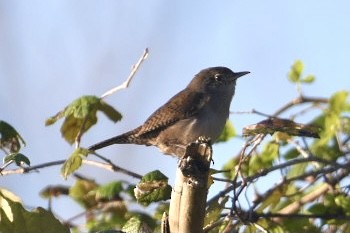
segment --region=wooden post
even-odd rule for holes
[[[209,140],[201,138],[195,142],[190,144],[186,149],[186,153],[180,160],[176,173],[176,178],[171,197],[169,213],[169,219],[170,233],[203,233],[203,229],[205,213],[207,194],[208,180],[210,164],[212,160],[212,149]]]

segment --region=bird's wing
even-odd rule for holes
[[[160,130],[164,127],[171,125],[180,120],[185,119],[194,115],[199,112],[208,101],[209,97],[203,93],[186,91],[182,91],[170,99],[167,103],[162,106],[151,115],[145,122],[138,133],[140,135],[154,131]]]

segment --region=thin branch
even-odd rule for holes
[[[281,114],[290,108],[294,106],[306,103],[312,103],[316,104],[323,103],[325,104],[329,102],[329,99],[325,98],[308,97],[306,96],[300,95],[300,96],[294,99],[283,106],[272,115],[267,114],[253,109],[250,111],[238,111],[230,112],[230,114],[255,114],[260,115],[266,117],[271,117],[271,118],[279,116]]]
[[[253,114],[260,115],[266,117],[272,117],[271,115],[263,113],[263,112],[258,111],[254,109],[253,109],[249,111],[230,111],[230,114]]]
[[[103,163],[95,161],[83,159],[83,163],[86,164],[112,171],[113,172],[118,172],[131,176],[135,178],[140,179],[142,178],[142,176],[136,173],[120,167],[112,163],[110,160],[106,159],[101,156],[96,156],[107,162],[108,163]],[[39,164],[34,166],[17,168],[16,169],[6,170],[1,171],[0,175],[23,174],[28,173],[30,173],[29,172],[43,168],[60,165],[64,164],[67,160],[60,160],[56,161]]]
[[[113,205],[113,201],[108,201],[110,202],[102,202],[98,203],[95,205],[75,215],[64,221],[63,220],[64,224],[72,225],[72,222],[82,217],[95,214],[95,215],[100,214],[104,212],[104,208],[108,208],[108,204],[109,206],[111,202]]]
[[[266,117],[272,118],[274,117],[270,115],[256,110],[257,109],[252,109],[252,113]]]
[[[235,184],[238,178],[238,175],[240,171],[240,168],[245,160],[244,155],[247,148],[253,144],[252,148],[248,153],[246,157],[249,157],[251,154],[255,149],[261,142],[265,136],[266,135],[260,134],[258,135],[257,135],[253,138],[244,144],[243,148],[241,150],[239,156],[240,156],[240,160],[238,166],[237,171],[231,183]],[[214,202],[215,202],[221,197],[225,196],[228,192],[233,191],[235,191],[235,187],[241,185],[241,181],[239,184],[240,185],[232,185],[227,188],[223,191],[221,191],[207,202],[207,206],[209,206]]]
[[[302,104],[305,103],[311,103],[309,102],[316,103],[325,103],[325,104],[329,102],[330,101],[326,98],[322,98],[306,97],[302,95],[300,95],[300,96],[294,99],[293,100],[282,107],[273,114],[273,116],[277,116],[281,114],[290,108],[296,105]]]
[[[350,161],[349,164],[344,164],[332,163],[328,161],[314,156],[312,156],[305,158],[297,158],[286,162],[263,170],[257,174],[244,178],[245,182],[252,182],[257,179],[266,175],[276,170],[282,169],[287,167],[301,163],[310,162],[317,162],[327,164],[332,166],[314,171],[311,171],[295,177],[292,177],[283,181],[284,183],[304,179],[307,177],[313,176],[315,177],[320,174],[327,174],[336,171],[341,168],[346,168],[348,165],[350,168]],[[207,203],[207,207],[208,206],[220,198],[223,197],[236,188],[241,186],[243,182],[241,181],[234,183],[234,181],[217,178],[215,179],[224,181],[233,184],[229,186],[224,190],[220,191],[217,195],[213,196]]]
[[[322,175],[329,174],[336,171],[339,171],[338,175],[332,178],[333,182],[340,182],[344,177],[348,176],[350,172],[349,167],[350,167],[350,163],[345,163],[347,164],[339,164],[336,166],[332,165],[334,166],[324,168],[314,171],[307,172],[301,175],[293,177],[287,179],[283,179],[280,183],[271,188],[264,193],[264,195],[259,198],[259,202],[257,200],[251,208],[252,210],[256,208],[259,204],[266,200],[274,191],[282,186],[290,183],[297,180],[303,180],[307,178],[308,177],[315,177],[314,184],[318,178]],[[294,206],[290,207],[290,211],[296,207]],[[283,209],[287,209],[289,205]],[[324,193],[319,193],[320,196]],[[327,187],[329,187],[328,183],[327,185],[326,183]],[[292,202],[291,206],[294,205]]]
[[[326,183],[324,183],[319,187],[311,192],[300,198],[300,200],[294,202],[288,205],[282,209],[278,211],[281,214],[290,214],[298,212],[303,205],[307,203],[310,203],[329,191],[330,189],[330,185]],[[279,222],[282,220],[279,218],[275,218],[274,221]]]
[[[338,214],[337,215],[333,214],[294,214],[268,213],[255,213],[258,217],[267,218],[309,218],[307,219],[313,218],[317,218],[327,220],[335,219],[340,220],[350,220],[350,216]]]
[[[0,174],[1,174],[3,170],[14,162],[14,160],[11,160],[3,164],[0,168]]]
[[[128,88],[129,85],[131,81],[135,75],[139,68],[143,62],[143,61],[147,59],[149,53],[148,48],[146,48],[136,64],[133,67],[126,81],[125,81],[120,85],[108,91],[101,96],[102,99],[107,97],[122,89]]]
[[[80,217],[85,217],[87,214],[92,213],[96,210],[96,206],[95,206],[93,207],[92,207],[77,214],[73,216],[68,219],[63,221],[65,225],[66,224],[70,224],[68,225],[73,224],[71,223],[77,219],[82,218]]]
[[[335,163],[333,163],[329,161],[319,158],[318,158],[314,156],[309,156],[311,157],[302,158],[298,158],[291,160],[288,161],[284,163],[279,164],[269,168],[267,168],[258,173],[258,174],[247,177],[244,179],[248,182],[252,182],[258,178],[268,175],[267,174],[276,170],[278,170],[294,165],[307,162],[316,162],[323,163],[328,165],[331,164],[336,167],[340,167],[342,165]]]
[[[234,178],[232,182],[232,183],[234,187],[237,183],[238,175],[240,174],[242,178],[243,176],[241,173],[241,168],[244,162],[251,157],[251,155],[256,148],[262,141],[265,137],[265,135],[263,134],[257,134],[252,140],[248,141],[244,147],[241,151],[239,163],[237,169],[237,171]],[[247,186],[247,183],[245,179],[243,179],[237,193],[236,189],[233,189],[233,193],[232,208],[233,211],[237,212],[237,208],[236,203],[237,202],[240,195]],[[244,155],[246,150],[248,146],[252,145],[253,144],[252,148],[244,158]]]
[[[113,172],[119,172],[130,176],[134,178],[141,179],[142,179],[142,175],[140,175],[136,173],[120,167],[110,162],[104,163],[99,162],[91,160],[85,160],[84,158],[83,162],[84,164],[91,165],[97,167],[103,168],[103,169],[112,171]]]
[[[292,213],[287,214],[281,213],[273,213],[269,212],[265,213],[260,213],[254,212],[252,216],[246,215],[247,219],[245,219],[247,223],[248,222],[254,223],[255,222],[260,218],[273,218],[271,219],[278,218],[296,218],[319,219],[330,220],[334,219],[341,220],[350,220],[350,216],[349,215],[341,214],[332,214],[334,213],[328,214],[312,214]],[[221,219],[228,217],[227,214],[221,214]],[[229,218],[237,219],[237,217],[235,216],[229,216]]]
[[[118,171],[125,174],[129,175],[135,178],[142,179],[142,175],[140,175],[136,173],[130,171],[120,167],[116,165],[109,159],[105,158],[105,157],[100,155],[95,152],[93,152],[93,156],[94,155],[104,161],[111,166],[113,171]]]
[[[278,170],[294,165],[302,163],[311,162],[317,162],[326,164],[330,164],[331,162],[328,161],[323,159],[312,156],[304,158],[298,158],[290,160],[284,163],[279,164],[269,168],[266,168],[262,170],[257,174],[247,177],[245,179],[246,182],[252,182],[257,179],[261,177],[265,176],[270,173],[276,170]],[[233,183],[233,181],[229,179],[222,178],[218,178],[214,177],[213,179],[217,181],[220,181],[229,183]],[[338,163],[334,163],[335,165]]]
[[[205,233],[207,233],[216,228],[222,225],[222,224],[225,219],[226,218],[220,218],[219,220],[209,225],[205,226],[203,230],[204,230]]]
[[[66,160],[59,160],[57,161],[50,162],[39,164],[34,166],[18,168],[17,169],[5,170],[1,172],[1,175],[20,174],[23,174],[28,173],[31,171],[52,166],[55,166],[63,164]]]

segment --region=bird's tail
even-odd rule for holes
[[[93,151],[112,145],[115,144],[141,144],[137,142],[139,141],[135,135],[139,129],[137,127],[137,129],[130,131],[121,135],[110,138],[95,144],[87,148],[90,150]]]

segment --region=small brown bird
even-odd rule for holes
[[[236,79],[250,72],[234,72],[228,68],[224,67],[213,67],[202,70],[198,73],[184,90],[182,90],[157,110],[146,120],[144,124],[131,131],[125,133],[98,143],[88,148],[93,151],[114,144],[136,144],[150,146],[157,146],[163,153],[181,157],[184,153],[187,145],[195,141],[202,136],[210,138],[213,143],[220,135],[224,127],[229,114],[230,103],[235,92]]]

